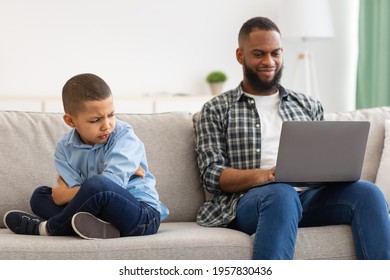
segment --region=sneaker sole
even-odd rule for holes
[[[119,238],[120,234],[119,230],[111,224],[98,218],[87,212],[80,212],[75,214],[72,218],[71,223],[74,231],[82,238],[91,240],[94,239],[102,239]]]

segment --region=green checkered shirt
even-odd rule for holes
[[[224,193],[219,186],[219,180],[221,172],[228,167],[239,169],[251,169],[260,168],[261,150],[261,124],[255,101],[243,93],[241,85],[235,89],[224,93],[212,99],[204,105],[200,113],[196,127],[197,134],[196,145],[197,158],[201,176],[201,181],[205,189],[211,194],[212,198],[201,207],[197,216],[197,223],[203,226],[227,226],[235,217],[237,202],[243,193]],[[279,86],[280,104],[279,112],[283,120],[323,120],[323,108],[318,101],[309,96],[286,89]]]

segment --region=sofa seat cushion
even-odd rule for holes
[[[199,226],[193,222],[178,222],[172,223],[168,222],[162,224],[158,233],[153,235],[138,237],[124,237],[116,239],[96,240],[87,240],[71,236],[62,237],[18,235],[13,233],[7,229],[0,229],[1,243],[0,259],[57,259],[61,260],[66,259],[142,259],[158,260],[163,259],[182,259],[186,260],[205,259],[251,259],[252,253],[252,238],[247,234],[234,230],[223,228],[207,228]]]
[[[352,231],[350,225],[331,225],[333,226],[309,227],[299,228],[297,238],[294,259],[310,259],[327,260],[350,259],[356,259]]]
[[[50,259],[62,260],[71,259],[81,260],[86,259],[99,259],[106,260],[110,259],[159,260],[163,259],[172,260],[180,259],[187,260],[230,259],[234,260],[243,259],[252,259],[252,247],[254,237],[238,231],[224,228],[208,228],[199,226],[193,222],[178,222],[172,223],[168,222],[162,224],[157,235],[138,237],[126,237],[117,239],[97,240],[85,240],[78,237],[50,237],[19,235],[13,233],[7,229],[0,229],[1,243],[0,259],[31,259],[35,260]],[[322,259],[326,260],[339,259],[356,259],[350,226],[344,225],[299,228],[294,259]]]

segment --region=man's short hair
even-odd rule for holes
[[[65,113],[70,114],[76,114],[80,112],[84,109],[84,102],[89,101],[105,100],[112,95],[110,88],[105,81],[96,75],[88,73],[77,75],[68,80],[63,87],[62,92],[62,97],[63,105]]]
[[[281,34],[279,29],[277,25],[274,22],[267,18],[263,17],[254,17],[245,22],[241,28],[239,32],[239,36],[238,37],[239,41],[248,37],[251,32],[255,30],[274,31],[279,32],[277,33]]]

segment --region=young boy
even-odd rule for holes
[[[4,224],[12,231],[19,234],[50,235],[55,236],[77,234],[85,239],[104,238],[115,238],[121,236],[135,236],[152,234],[156,233],[162,220],[167,217],[169,211],[159,200],[158,194],[155,188],[155,179],[148,169],[144,145],[137,137],[130,125],[115,118],[113,99],[109,86],[98,76],[91,74],[80,74],[70,79],[63,87],[62,98],[65,113],[63,119],[72,129],[63,136],[56,145],[55,158],[55,163],[58,174],[58,186],[52,188],[44,186],[37,188],[32,195],[30,202],[32,210],[37,216],[20,211],[9,211],[4,216]]]

